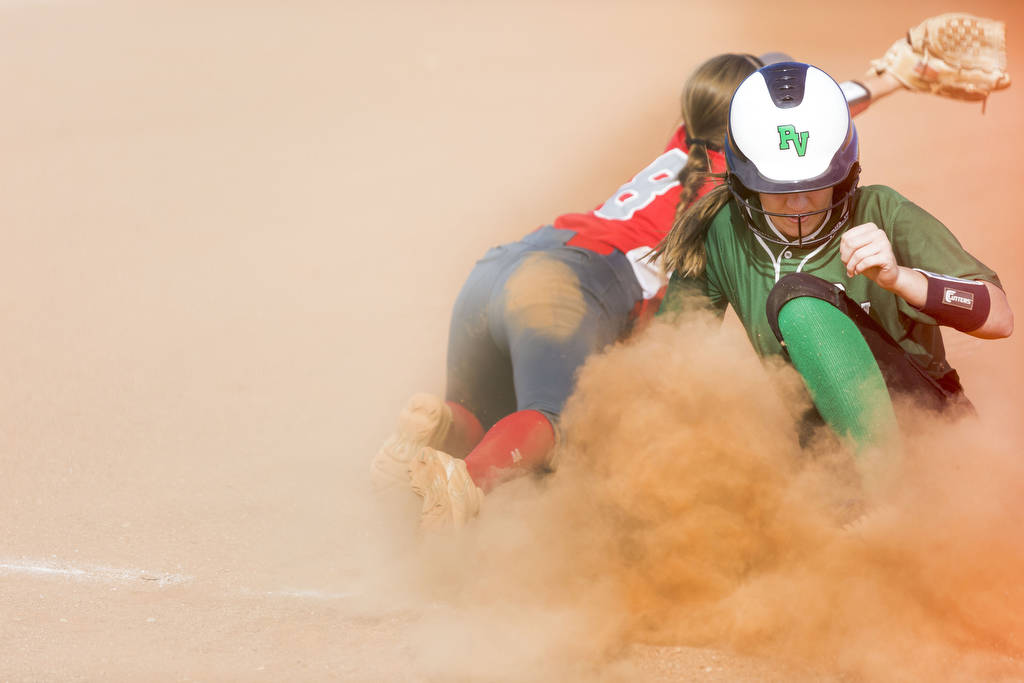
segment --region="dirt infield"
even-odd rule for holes
[[[709,3],[590,1],[325,3],[131,2],[0,2],[3,182],[0,302],[4,330],[0,401],[0,680],[333,680],[360,681],[578,680],[823,681],[1024,679],[1024,596],[1013,577],[1024,568],[1024,535],[1011,523],[1021,515],[1023,336],[993,343],[947,333],[950,356],[983,418],[971,428],[932,432],[918,440],[892,514],[875,520],[854,543],[829,534],[813,516],[817,488],[804,476],[759,489],[727,512],[747,521],[780,509],[788,525],[735,533],[735,545],[693,546],[695,528],[661,523],[682,498],[657,499],[640,545],[648,561],[620,563],[618,541],[578,498],[643,507],[653,472],[634,473],[617,489],[567,470],[550,482],[517,482],[495,496],[484,520],[462,541],[418,544],[407,525],[408,500],[383,505],[370,496],[366,465],[409,393],[441,389],[449,308],[476,257],[564,212],[592,208],[660,151],[677,122],[678,89],[691,68],[713,53],[786,51],[841,78],[855,77],[909,26],[947,7],[933,2],[861,2],[841,13],[811,1]],[[858,118],[865,182],[891,185],[942,219],[971,251],[999,272],[1013,304],[1024,289],[1024,240],[1017,197],[1024,154],[1024,86],[1017,84],[982,107],[900,92]],[[964,2],[961,9],[1006,20],[1011,74],[1024,79],[1024,6],[1008,2]],[[744,437],[777,448],[768,405],[752,423],[745,410],[719,426],[742,456]],[[770,556],[770,570],[739,584],[716,573],[724,562],[750,562]],[[606,408],[597,390],[581,398],[574,418],[583,430]],[[587,437],[624,439],[607,461],[631,468],[627,432]],[[741,456],[729,473],[771,480]],[[672,344],[653,334],[639,350],[670,354]],[[680,491],[710,471],[676,471]],[[623,366],[588,368],[596,385]],[[620,360],[645,373],[643,358],[623,350]],[[565,563],[569,549],[588,567],[586,574]],[[648,395],[624,392],[638,412]],[[725,329],[723,347],[744,341]],[[637,418],[621,429],[651,430]],[[708,351],[708,368],[725,359]]]

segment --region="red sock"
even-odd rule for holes
[[[451,401],[446,401],[452,412],[453,422],[442,449],[446,453],[459,458],[463,458],[480,442],[484,435],[484,430],[477,417],[467,409],[461,405]]]
[[[465,459],[468,472],[473,481],[486,492],[502,481],[531,470],[535,470],[546,464],[555,442],[555,435],[551,423],[542,413],[534,410],[523,410],[510,414],[495,424]]]

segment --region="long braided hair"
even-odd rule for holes
[[[761,66],[760,61],[748,54],[722,54],[708,60],[696,68],[685,83],[681,98],[682,117],[686,128],[689,151],[687,160],[679,175],[681,192],[672,229],[650,256],[651,260],[662,258],[665,271],[678,270],[684,275],[699,275],[705,268],[704,236],[711,219],[729,200],[731,194],[723,182],[725,175],[711,173],[708,151],[722,151],[728,123],[729,106],[733,93],[743,80]],[[716,179],[721,183],[695,203],[697,194],[709,179]]]

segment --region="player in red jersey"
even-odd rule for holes
[[[410,486],[422,498],[421,527],[459,526],[477,513],[484,493],[511,476],[547,468],[558,439],[558,417],[573,388],[575,373],[587,357],[628,334],[639,317],[655,310],[669,276],[644,259],[670,230],[679,205],[688,206],[711,189],[706,173],[722,173],[727,166],[722,152],[730,99],[736,86],[763,65],[789,58],[783,55],[722,54],[702,63],[686,81],[682,95],[682,121],[662,154],[600,206],[586,213],[565,214],[516,242],[492,248],[474,267],[455,302],[450,329],[445,400],[429,394],[416,394],[401,413],[396,433],[388,438],[372,462],[371,472],[377,489]],[[859,113],[871,102],[902,87],[896,80],[884,74],[842,84],[853,113]]]

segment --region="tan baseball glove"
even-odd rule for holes
[[[910,90],[932,93],[951,98],[973,101],[986,99],[992,91],[1008,87],[1011,80],[1006,70],[1005,26],[1003,22],[962,13],[947,13],[927,19],[909,30],[907,36],[895,42],[882,58],[872,61],[868,75],[888,72]]]

